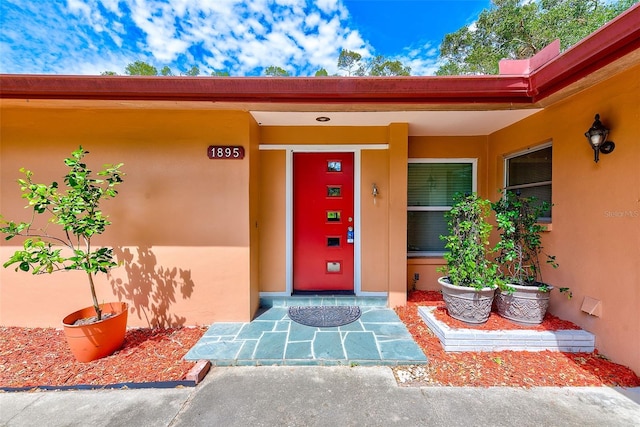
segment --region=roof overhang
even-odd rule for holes
[[[109,76],[19,75],[0,75],[0,102],[6,106],[73,108],[120,108],[232,109],[250,111],[261,125],[320,125],[314,118],[330,113],[330,126],[383,125],[396,121],[409,122],[411,135],[435,135],[462,134],[485,135],[517,121],[557,101],[593,85],[624,69],[640,63],[640,5],[636,5],[562,54],[545,53],[530,62],[536,66],[520,74],[484,76],[374,77],[177,77]]]

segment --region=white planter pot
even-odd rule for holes
[[[481,324],[487,321],[491,312],[493,302],[495,294],[496,287],[487,287],[477,290],[472,287],[466,287],[453,285],[447,282],[443,276],[437,280],[441,286],[444,301],[447,309],[450,316],[466,323],[475,324]]]

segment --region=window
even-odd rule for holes
[[[445,252],[444,243],[438,236],[447,234],[447,225],[444,215],[451,207],[454,194],[459,192],[468,193],[476,191],[476,159],[410,159],[408,166],[408,205],[407,209],[408,221],[408,252],[409,256],[441,255]]]
[[[527,197],[535,196],[540,202],[547,202],[551,207],[552,183],[552,146],[549,144],[512,155],[505,158],[505,187],[507,191],[519,192],[520,196]],[[540,217],[540,221],[551,222],[551,208]]]

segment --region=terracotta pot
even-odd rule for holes
[[[499,315],[520,324],[538,324],[542,323],[548,308],[552,286],[548,286],[548,291],[541,291],[538,286],[526,286],[509,284],[515,290],[511,293],[503,290],[499,291],[496,297],[496,308]]]
[[[454,318],[466,323],[475,324],[481,324],[486,322],[490,315],[495,294],[496,287],[487,287],[477,290],[472,287],[456,286],[447,282],[443,276],[437,280],[441,286],[444,301],[449,315]]]
[[[70,314],[63,319],[64,332],[71,351],[75,358],[81,362],[87,362],[107,356],[122,347],[126,331],[128,308],[127,303],[121,302],[101,304],[103,316],[108,313],[115,314],[98,322],[84,325],[72,325],[77,319],[89,318],[95,315],[95,310],[93,306],[82,309]]]

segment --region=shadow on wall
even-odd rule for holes
[[[122,279],[111,276],[110,283],[113,290],[119,299],[123,298],[133,302],[132,310],[137,314],[138,318],[145,318],[150,328],[184,326],[186,319],[171,313],[171,305],[175,303],[178,296],[184,299],[191,298],[195,285],[191,278],[191,271],[179,269],[175,267],[169,268],[157,265],[157,258],[150,247],[137,247],[137,258],[129,248],[114,247],[114,258],[125,268],[127,275],[126,282]]]

